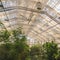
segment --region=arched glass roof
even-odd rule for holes
[[[60,0],[0,0],[0,22],[2,22],[5,27],[9,30],[14,29],[21,27],[22,27],[22,28],[25,33],[25,35],[29,38],[27,39],[33,40],[33,43],[39,42],[43,42],[43,43],[47,41],[55,40],[59,45],[60,43]],[[0,28],[1,30],[1,26]]]

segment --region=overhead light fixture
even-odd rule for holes
[[[36,6],[38,10],[41,10],[42,9],[42,5],[41,2],[37,2]]]
[[[1,0],[0,2],[0,7],[3,7]]]

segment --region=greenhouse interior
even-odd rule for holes
[[[60,60],[60,0],[0,0],[0,60]]]

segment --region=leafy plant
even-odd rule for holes
[[[56,60],[55,57],[58,51],[57,44],[52,41],[53,42],[47,42],[43,45],[44,47],[46,60]]]
[[[4,43],[0,45],[0,60],[60,60],[60,51],[58,51],[58,49],[57,44],[52,41],[53,42],[47,42],[44,44],[43,45],[39,44],[35,45],[30,48],[28,44],[27,45],[27,40],[26,35],[25,37],[21,30],[13,30],[10,35],[10,32],[9,32],[6,30],[3,31],[0,31],[0,42],[4,41]],[[10,38],[12,35],[13,39],[11,38],[11,42],[10,41]],[[13,41],[15,42],[11,43],[12,41]]]
[[[4,41],[4,42],[9,40],[10,33],[6,30],[2,31],[0,31],[0,42],[3,41]]]
[[[41,45],[39,44],[32,46],[30,50],[31,50],[30,53],[31,58],[30,56],[31,60],[44,60],[43,56],[44,52]]]
[[[27,45],[27,40],[26,37],[19,31],[14,30],[12,34],[15,39],[15,41],[13,43],[9,42],[9,40],[8,40],[11,35],[9,35],[7,31],[3,31],[3,34],[1,36],[3,41],[5,41],[4,44],[0,45],[0,60],[26,60],[29,54],[29,46]],[[21,37],[21,38],[20,38]],[[1,39],[1,38],[0,38]],[[7,42],[8,41],[8,42]]]
[[[56,56],[55,55],[56,60],[60,60],[60,52],[59,50]]]

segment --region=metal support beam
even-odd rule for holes
[[[24,10],[36,13],[45,14],[50,18],[59,24],[60,24],[60,22],[58,21],[53,17],[46,12],[44,11],[33,9],[25,7],[19,6],[15,6],[13,7],[9,7],[2,9],[0,9],[0,12],[8,11],[16,9]]]

